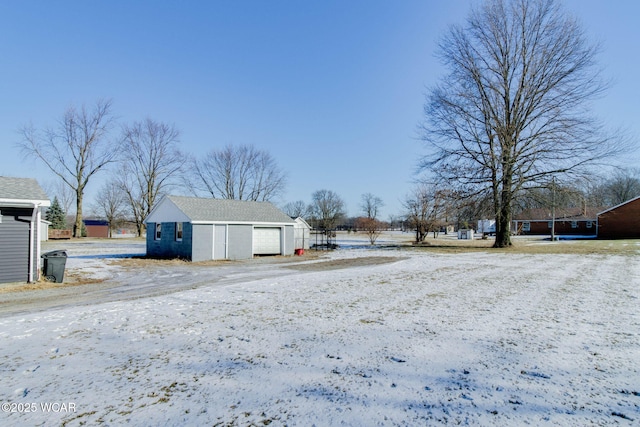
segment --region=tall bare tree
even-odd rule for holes
[[[214,198],[259,201],[272,201],[282,193],[286,185],[286,175],[280,168],[275,160],[268,152],[258,149],[251,145],[232,146],[228,145],[224,149],[211,151],[202,158],[194,158],[191,162],[192,176],[190,177],[192,186],[197,192],[204,193]]]
[[[361,203],[360,207],[367,218],[372,219],[377,219],[380,209],[385,205],[382,199],[376,196],[371,193],[366,193],[361,196]]]
[[[608,87],[596,65],[597,47],[589,44],[579,24],[562,10],[556,0],[488,0],[472,11],[465,26],[453,25],[439,43],[439,55],[449,72],[441,82],[429,91],[425,107],[424,140],[432,151],[424,158],[423,167],[431,170],[441,178],[460,182],[472,193],[478,194],[484,191],[491,195],[496,222],[495,247],[511,246],[510,227],[513,201],[521,190],[529,186],[539,186],[572,173],[576,173],[617,153],[616,138],[606,136],[600,123],[589,114],[589,103]]]
[[[340,196],[331,190],[322,189],[317,191],[312,194],[312,202],[308,209],[312,214],[312,220],[317,228],[327,230],[334,230],[337,224],[345,215],[345,211],[344,202]]]
[[[179,178],[186,160],[185,156],[178,150],[179,138],[179,132],[175,127],[150,119],[123,126],[123,153],[122,166],[119,177],[120,186],[126,195],[137,230],[138,235],[142,234],[144,227],[143,221],[148,215],[159,197]]]
[[[76,213],[74,225],[74,237],[81,237],[82,230],[83,200],[85,190],[91,178],[109,164],[113,162],[118,152],[118,148],[109,139],[109,133],[114,122],[111,112],[111,100],[99,100],[89,109],[83,105],[79,110],[72,106],[68,109],[56,126],[39,132],[31,125],[23,127],[20,131],[23,139],[20,145],[25,156],[35,155],[42,162],[70,188],[75,192],[76,204]]]

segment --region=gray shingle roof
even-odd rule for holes
[[[194,222],[207,221],[238,222],[293,223],[295,222],[291,218],[269,202],[260,202],[220,199],[215,199],[175,196],[166,196]]]
[[[29,178],[0,177],[0,199],[13,199],[29,201],[47,201],[50,199],[35,179]]]

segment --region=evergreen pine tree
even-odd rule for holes
[[[56,196],[54,199],[46,215],[47,221],[51,222],[51,229],[67,229],[66,220],[66,215],[61,206]]]

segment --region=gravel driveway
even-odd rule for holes
[[[0,317],[92,304],[151,297],[204,286],[225,286],[272,277],[280,277],[305,271],[313,272],[373,264],[382,264],[399,260],[401,255],[385,257],[350,256],[346,258],[330,259],[329,252],[308,251],[302,257],[264,257],[238,261],[214,261],[195,263],[178,260],[154,260],[141,258],[145,253],[145,241],[138,239],[113,239],[109,240],[84,239],[78,240],[42,242],[42,253],[54,250],[66,250],[68,256],[65,271],[65,281],[60,284],[41,282],[31,285],[18,284],[0,287]]]

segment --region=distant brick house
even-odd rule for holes
[[[588,236],[596,236],[597,232],[597,213],[600,208],[582,208],[578,208],[556,209],[555,219],[550,209],[531,209],[515,216],[513,223],[513,229],[517,234],[524,235],[550,235],[553,224],[555,235]]]
[[[597,214],[597,228],[598,238],[609,239],[640,238],[640,195],[638,197],[603,211]]]

